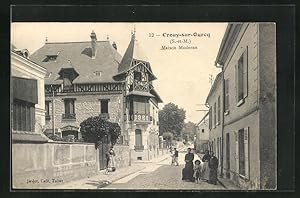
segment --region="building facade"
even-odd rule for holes
[[[96,34],[93,30],[90,36],[90,41],[84,42],[48,42],[29,57],[47,69],[45,82],[45,90],[46,98],[45,102],[46,116],[45,130],[49,133],[55,133],[63,137],[72,135],[76,140],[80,140],[82,136],[80,132],[80,123],[91,116],[100,116],[104,119],[119,124],[121,128],[121,136],[118,143],[129,144],[133,151],[133,157],[136,150],[146,152],[153,144],[150,140],[157,128],[158,118],[157,111],[160,98],[153,88],[151,81],[155,79],[151,69],[149,61],[135,57],[135,54],[142,54],[135,42],[135,35],[133,34],[127,50],[123,57],[118,53],[116,42],[111,44],[109,40],[103,41],[98,41]]]
[[[222,164],[222,134],[223,124],[222,126],[223,120],[222,114],[223,110],[223,92],[222,85],[223,87],[222,78],[222,73],[219,73],[215,78],[214,82],[211,88],[206,100],[206,104],[208,104],[209,108],[209,150],[214,152],[215,156],[219,159],[219,174],[221,174]]]
[[[240,186],[249,189],[276,189],[277,184],[276,177],[277,172],[276,149],[276,45],[275,24],[271,23],[229,23],[222,41],[216,60],[216,66],[222,68],[223,77],[222,78],[223,85],[224,107],[222,114],[224,116],[222,145],[223,143],[223,164],[225,176],[233,181]]]
[[[194,144],[197,152],[203,153],[207,150],[209,150],[209,116],[208,112],[197,125],[196,132],[196,139]]]
[[[47,142],[48,140],[42,133],[42,129],[45,124],[45,105],[44,82],[44,78],[46,74],[46,69],[29,59],[28,58],[29,54],[28,50],[24,49],[20,50],[13,46],[12,45],[11,58],[11,77],[12,75],[11,84],[11,107],[12,117],[11,121],[12,131],[12,141],[21,141],[25,140]]]

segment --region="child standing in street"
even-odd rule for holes
[[[194,175],[193,175],[195,179],[195,182],[198,183],[199,183],[200,179],[201,169],[201,164],[200,160],[196,160],[195,162],[194,169]]]

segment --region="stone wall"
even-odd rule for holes
[[[16,143],[12,144],[12,187],[18,189],[36,189],[51,185],[61,184],[73,180],[88,177],[96,174],[98,169],[98,159],[97,161],[98,152],[95,148],[94,144],[82,143],[66,143],[51,142],[43,144],[37,143]]]
[[[119,168],[129,166],[131,165],[130,156],[130,151],[129,146],[123,145],[115,145],[114,147],[115,155],[116,153],[115,158],[116,168]]]

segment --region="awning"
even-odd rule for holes
[[[29,79],[17,77],[12,77],[13,94],[13,98],[36,104],[38,103],[37,82],[37,80],[35,79]]]

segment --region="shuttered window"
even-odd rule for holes
[[[210,107],[209,110],[209,128],[211,131],[212,127],[212,107]]]
[[[249,130],[248,128],[249,127],[238,130],[236,133],[236,165],[237,173],[245,178],[249,179],[249,132],[248,134]]]
[[[225,82],[225,86],[224,84],[225,88],[225,95],[224,93],[225,97],[225,103],[224,108],[225,112],[229,110],[229,79],[226,79]]]
[[[237,102],[239,102],[245,98],[246,96],[247,98],[248,90],[248,47],[246,47],[246,49],[243,53],[239,59],[235,69],[236,87],[236,96]]]
[[[108,113],[109,111],[108,110],[108,106],[109,100],[100,100],[100,106],[101,104],[100,111],[103,115],[103,113]]]
[[[218,96],[217,107],[217,125],[221,124],[220,123],[220,121],[221,113],[220,115],[221,109],[221,101],[220,96]]]
[[[213,120],[214,124],[213,122],[214,129],[216,126],[216,102],[214,103],[213,114],[214,118]]]
[[[13,102],[13,129],[17,131],[21,131],[34,132],[35,126],[35,104],[28,102],[23,101],[21,100],[15,99]]]
[[[65,114],[68,115],[75,114],[75,99],[64,99],[65,110]]]
[[[136,129],[135,132],[135,146],[138,146],[139,147],[143,145],[142,142],[142,134],[140,129]]]

